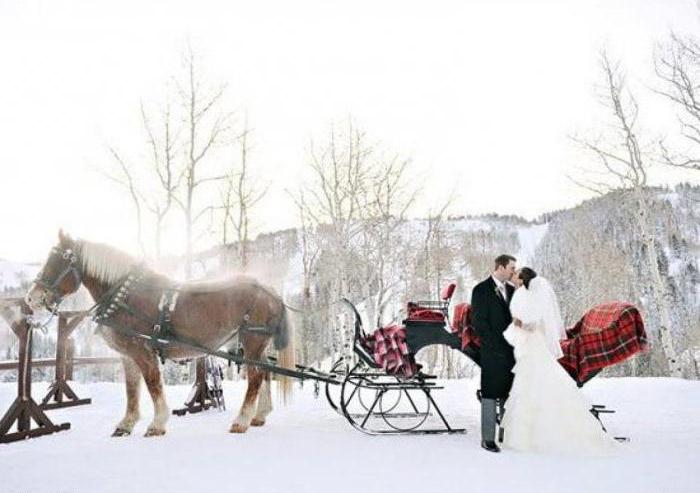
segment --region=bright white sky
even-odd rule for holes
[[[593,84],[599,81],[598,52],[604,46],[623,61],[642,104],[642,118],[652,136],[664,131],[664,122],[672,121],[657,98],[643,88],[653,85],[651,58],[654,44],[665,39],[670,29],[699,33],[698,11],[693,0],[411,1],[175,1],[0,1],[0,222],[2,226],[0,257],[22,261],[43,260],[61,226],[74,235],[109,243],[134,252],[134,220],[129,198],[98,171],[111,165],[105,147],[111,143],[136,156],[143,136],[138,115],[139,100],[158,100],[167,79],[178,71],[180,52],[188,41],[204,58],[210,78],[227,81],[232,104],[247,109],[256,144],[251,158],[260,176],[273,184],[256,217],[258,232],[294,226],[296,217],[284,189],[297,189],[310,136],[320,138],[330,122],[351,115],[369,134],[389,148],[411,157],[421,177],[431,176],[416,215],[439,203],[453,186],[458,188],[453,214],[503,213],[534,217],[543,212],[570,206],[589,196],[566,180],[574,167],[591,159],[577,150],[566,136],[601,128]],[[672,184],[690,176],[659,169],[655,181]]]

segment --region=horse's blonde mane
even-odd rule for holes
[[[81,240],[77,249],[78,250],[84,272],[95,277],[100,280],[109,283],[115,282],[127,275],[132,269],[137,262],[133,257],[108,245]]]

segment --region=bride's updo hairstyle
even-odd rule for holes
[[[529,289],[529,285],[532,280],[537,277],[537,273],[532,269],[528,267],[523,267],[519,273],[519,277],[523,282],[524,286]]]

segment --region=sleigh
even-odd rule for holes
[[[380,328],[371,333],[365,331],[358,311],[349,301],[345,300],[355,316],[353,347],[355,361],[350,365],[344,360],[338,361],[332,371],[345,376],[339,393],[332,394],[331,386],[326,386],[326,395],[331,406],[346,417],[352,426],[368,434],[416,433],[456,433],[465,431],[451,426],[435,400],[434,393],[444,388],[436,382],[436,377],[423,372],[414,357],[424,347],[441,344],[460,351],[480,366],[480,340],[471,323],[471,306],[466,303],[455,305],[451,321],[448,308],[456,285],[450,284],[442,291],[439,299],[431,301],[409,301],[406,308],[407,315],[402,323]],[[619,363],[646,349],[648,343],[642,319],[637,308],[628,303],[609,303],[592,308],[574,326],[567,330],[567,339],[560,341],[564,355],[559,362],[580,387],[606,367]],[[597,405],[590,410],[598,419],[600,414],[615,412]]]

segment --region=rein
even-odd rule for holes
[[[140,339],[161,351],[174,346],[186,348],[212,356],[221,358],[239,365],[245,365],[252,366],[278,374],[303,380],[310,379],[337,385],[343,383],[335,373],[326,373],[312,368],[296,365],[296,370],[284,368],[270,362],[272,357],[266,361],[247,358],[240,354],[211,349],[191,340],[180,337],[173,339],[155,338],[110,320],[103,324],[125,335]]]

